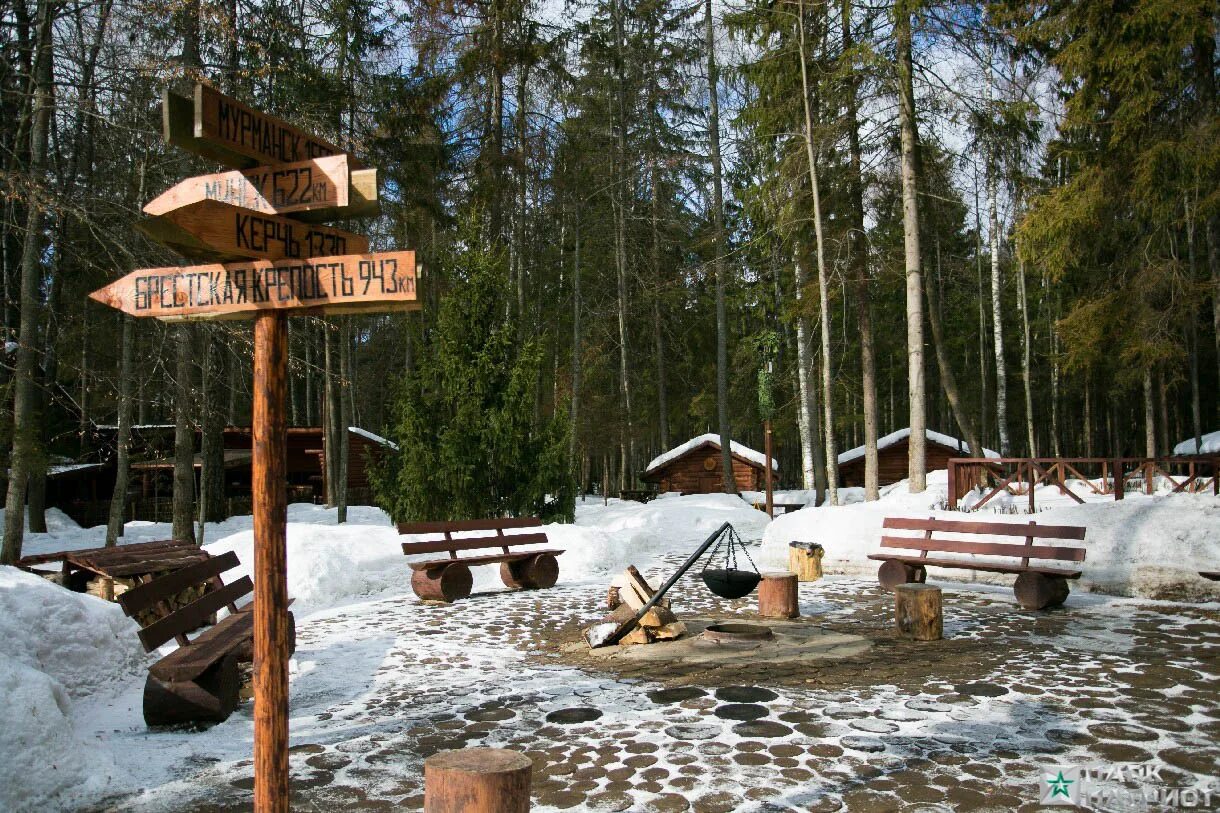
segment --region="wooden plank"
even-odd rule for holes
[[[379,208],[376,169],[350,170],[346,154],[274,166],[268,166],[197,176],[183,180],[144,206],[144,214],[157,217],[193,203],[208,200],[236,206],[263,214],[280,215],[290,214],[294,219],[311,222],[377,215]]]
[[[1023,558],[1048,559],[1079,562],[1085,560],[1086,549],[1082,548],[1047,546],[1032,546],[1013,544],[962,541],[933,538],[919,538],[882,536],[881,547],[933,551],[950,552]]]
[[[159,578],[136,586],[128,590],[118,597],[118,602],[128,616],[132,616],[152,606],[160,600],[174,596],[189,587],[205,582],[212,577],[236,567],[240,564],[236,553],[230,551],[218,556],[210,556],[198,563],[179,569]]]
[[[380,312],[419,309],[414,251],[403,251],[326,257],[302,260],[262,261],[144,269],[133,272],[90,295],[96,301],[137,317],[153,317],[166,320],[251,318],[260,312],[283,310],[299,314]]]
[[[1066,526],[1022,524],[995,522],[913,518],[909,517],[888,517],[883,520],[883,527],[889,529],[928,531],[938,531],[956,533],[973,533],[997,535],[1027,537],[1083,540],[1087,529],[1082,526]]]
[[[39,564],[62,561],[68,557],[86,556],[115,551],[131,551],[158,550],[189,545],[189,543],[171,540],[158,540],[148,542],[109,547],[76,550],[26,556],[21,558],[17,564],[22,565]]]
[[[198,676],[228,652],[239,647],[251,639],[253,632],[253,603],[240,607],[238,612],[231,614],[195,638],[191,643],[172,652],[151,667],[150,672],[161,680],[189,680]]]
[[[205,555],[198,547],[191,543],[173,543],[150,547],[145,549],[128,551],[120,547],[70,552],[67,557],[70,561],[84,565],[111,566],[158,558],[176,558],[193,555]]]
[[[403,552],[407,555],[470,550],[518,545],[547,543],[548,539],[545,533],[527,533],[501,536],[467,538],[432,542],[402,543]]]
[[[101,570],[102,574],[113,577],[124,577],[172,571],[194,564],[206,558],[206,554],[201,552],[193,555],[169,556],[136,560],[132,562],[107,566]]]
[[[542,523],[539,517],[510,517],[506,518],[448,521],[427,521],[407,523],[397,523],[398,533],[404,535],[408,534],[415,535],[456,532],[507,529],[527,527],[540,527]]]
[[[253,584],[249,577],[244,577],[218,590],[208,593],[195,601],[176,610],[172,614],[153,623],[139,631],[138,635],[146,650],[150,651],[160,646],[178,634],[192,631],[207,621],[211,615],[228,604],[233,603],[253,590]]]
[[[506,562],[526,560],[540,554],[560,555],[566,551],[560,549],[549,549],[545,550],[534,550],[504,554],[504,553],[453,559],[441,559],[422,561],[408,562],[409,567],[413,570],[425,570],[455,563],[473,566],[498,562]]]
[[[201,200],[171,210],[162,215],[142,221],[136,225],[145,234],[191,259],[221,261],[249,259],[277,260],[368,253],[368,240],[363,236],[331,227],[302,223],[289,218],[255,212],[216,200]]]
[[[229,167],[237,169],[258,167],[262,162],[214,143],[198,138],[194,134],[194,103],[192,98],[181,96],[165,88],[162,92],[162,134],[166,143]]]
[[[296,127],[282,119],[256,110],[202,83],[197,83],[194,90],[193,109],[193,134],[195,138],[233,153],[244,156],[258,164],[281,164],[341,154],[346,151],[333,144]]]
[[[999,563],[979,562],[962,560],[925,558],[909,556],[893,556],[882,554],[870,554],[867,558],[875,560],[895,560],[917,566],[931,566],[952,569],[962,569],[1001,573],[1013,573],[1032,572],[1067,578],[1079,578],[1082,571],[1049,567],[1010,565]]]

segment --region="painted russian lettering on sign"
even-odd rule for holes
[[[223,146],[228,149],[266,164],[282,164],[341,154],[345,151],[330,143],[307,133],[276,117],[253,109],[204,84],[196,84],[194,95],[194,136]]]
[[[402,251],[322,257],[274,262],[260,261],[137,270],[90,295],[95,300],[138,317],[154,317],[164,319],[247,319],[260,311],[280,309],[296,312],[353,313],[418,309],[414,251]]]
[[[223,260],[248,258],[269,260],[292,259],[368,252],[367,237],[330,227],[306,224],[284,217],[259,213],[217,201],[201,200],[139,223],[139,228],[151,237],[190,258]]]

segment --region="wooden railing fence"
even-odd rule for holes
[[[1057,487],[1062,494],[1079,503],[1085,501],[1068,486],[1073,483],[1098,495],[1112,495],[1115,500],[1122,500],[1128,490],[1141,490],[1148,495],[1154,493],[1157,479],[1162,478],[1174,493],[1197,493],[1209,491],[1220,496],[1220,456],[1192,456],[1188,457],[1143,458],[953,458],[948,461],[949,508],[957,511],[962,499],[975,488],[981,488],[984,496],[969,508],[976,511],[1002,492],[1027,497],[1029,513],[1036,512],[1035,495],[1037,485]]]

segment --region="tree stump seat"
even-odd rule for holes
[[[237,555],[231,551],[214,557],[203,552],[204,559],[157,577],[141,581],[116,599],[126,614],[139,622],[148,617],[148,609],[160,606],[164,612],[154,621],[144,624],[137,636],[148,653],[175,639],[179,647],[151,665],[144,689],[143,710],[146,723],[151,726],[221,722],[229,716],[239,703],[240,664],[253,662],[253,603],[238,607],[236,603],[254,590],[249,576],[225,585],[219,574],[239,566]],[[170,609],[168,600],[193,587],[201,587],[201,597],[183,606]],[[289,612],[287,634],[289,652],[295,650],[295,619]],[[208,624],[208,628],[191,640],[186,634]],[[216,624],[215,616],[221,608],[230,613]]]
[[[500,563],[500,578],[511,589],[542,589],[554,586],[558,577],[558,556],[565,551],[558,549],[509,550],[512,546],[546,544],[549,540],[543,531],[505,534],[506,529],[541,527],[542,523],[538,516],[481,520],[398,523],[398,534],[417,536],[443,536],[441,540],[401,543],[405,556],[444,552],[450,557],[409,562],[412,588],[420,599],[450,602],[469,596],[473,585],[470,566]],[[458,556],[459,551],[484,550],[499,547],[501,552],[463,557]],[[454,537],[455,533],[483,532],[482,535]]]
[[[1017,574],[1014,591],[1019,606],[1028,609],[1041,609],[1062,604],[1070,592],[1066,580],[1079,578],[1082,572],[1077,568],[1052,566],[1048,564],[1031,564],[1031,560],[1076,563],[1085,561],[1085,548],[1033,544],[1036,539],[1084,540],[1085,527],[992,522],[887,517],[882,525],[886,529],[924,532],[922,537],[882,535],[881,548],[915,551],[907,554],[884,552],[868,555],[870,559],[883,561],[877,575],[882,588],[890,590],[901,584],[922,583],[926,580],[926,567],[934,567]],[[974,541],[979,537],[1024,537],[1024,544],[995,541]],[[967,554],[975,558],[965,559],[928,556],[929,552]],[[956,538],[933,537],[934,533],[950,534]]]

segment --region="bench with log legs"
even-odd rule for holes
[[[511,546],[548,543],[545,532],[504,534],[505,529],[541,527],[542,523],[538,517],[521,517],[481,520],[398,523],[398,534],[421,536],[443,535],[443,540],[401,543],[405,555],[447,553],[449,557],[410,562],[413,590],[419,598],[449,602],[469,596],[473,582],[470,566],[500,563],[500,577],[508,587],[526,589],[549,588],[557,582],[558,564],[556,557],[565,551],[553,549],[544,550],[510,551]],[[500,548],[500,552],[459,558],[458,551],[482,550]],[[456,532],[491,532],[495,534],[453,538]]]
[[[161,576],[145,580],[123,593],[117,600],[126,614],[135,619],[149,618],[147,610],[160,607],[163,615],[142,627],[138,635],[146,651],[152,652],[170,640],[176,640],[179,647],[151,666],[144,690],[143,705],[144,719],[149,726],[221,722],[231,714],[239,702],[241,680],[239,664],[253,662],[253,603],[238,607],[235,603],[254,590],[248,575],[226,585],[219,575],[239,565],[236,553],[228,552],[217,556],[204,555],[204,559]],[[184,591],[201,589],[202,596],[173,610],[169,602]],[[289,612],[287,634],[290,653],[295,647],[295,621]],[[214,616],[222,607],[230,613],[217,624]],[[186,634],[213,623],[192,640]]]
[[[1024,525],[1011,523],[889,517],[882,522],[885,529],[924,532],[920,537],[882,535],[881,547],[918,552],[904,554],[882,551],[867,558],[883,561],[878,572],[878,579],[882,587],[891,591],[896,584],[925,582],[927,566],[1017,574],[1014,590],[1018,604],[1027,609],[1041,609],[1063,603],[1069,592],[1067,580],[1079,578],[1082,572],[1077,568],[1029,564],[1031,560],[1079,563],[1085,560],[1085,548],[1041,545],[1034,545],[1034,539],[1084,540],[1085,527],[1038,525],[1032,521]],[[995,540],[975,541],[976,536],[1023,537],[1023,545]],[[971,559],[928,557],[930,552],[974,555]],[[933,537],[936,532],[970,539]]]

